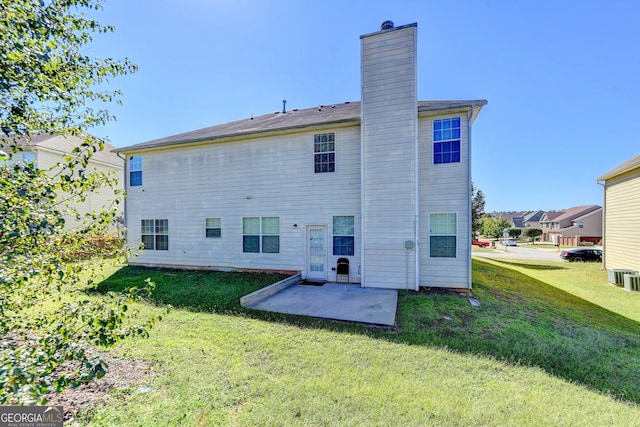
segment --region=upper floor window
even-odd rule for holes
[[[355,251],[355,231],[354,216],[333,216],[333,255],[353,256]]]
[[[279,253],[280,244],[279,235],[279,217],[245,217],[243,220],[243,252],[248,253]]]
[[[456,257],[457,222],[457,213],[431,213],[429,217],[430,251],[430,257]]]
[[[129,159],[129,186],[142,186],[142,156],[131,156]]]
[[[141,232],[143,247],[146,250],[168,250],[168,219],[143,219],[141,222]]]
[[[334,172],[335,170],[335,133],[325,133],[323,134],[314,134],[314,167],[315,173]]]
[[[454,163],[460,162],[460,117],[453,118],[433,120],[433,139],[434,143],[433,150],[433,164]]]
[[[221,238],[221,218],[205,218],[205,232],[207,238]]]
[[[22,153],[22,162],[25,163],[35,162],[36,160],[36,153],[32,151],[26,151]]]

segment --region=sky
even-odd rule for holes
[[[140,67],[136,73],[111,80],[108,88],[122,90],[122,105],[107,105],[118,120],[89,131],[119,147],[281,110],[284,98],[289,109],[360,100],[360,36],[378,31],[383,20],[392,20],[396,26],[418,23],[418,100],[488,99],[474,124],[472,135],[472,180],[485,195],[485,211],[561,210],[576,206],[602,204],[602,188],[595,179],[640,152],[637,123],[640,124],[640,3],[635,0],[508,0],[321,0],[105,0],[102,11],[94,15],[102,24],[115,25],[115,33],[97,35],[84,54],[96,57],[128,58]]]

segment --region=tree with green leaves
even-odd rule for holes
[[[532,243],[536,241],[536,237],[537,238],[543,234],[542,229],[538,228],[527,228],[523,230],[523,235],[530,238]]]
[[[107,365],[91,351],[96,346],[109,346],[126,337],[136,335],[146,336],[155,319],[139,320],[131,303],[149,294],[154,285],[146,283],[123,294],[91,295],[89,291],[94,280],[95,263],[88,262],[85,258],[125,255],[116,236],[108,236],[114,229],[118,199],[109,207],[82,215],[75,202],[84,200],[88,194],[106,187],[115,188],[116,178],[89,169],[89,163],[93,154],[104,147],[102,141],[85,132],[93,126],[105,123],[113,118],[105,109],[95,110],[92,103],[118,101],[119,91],[97,90],[114,77],[134,72],[136,67],[127,60],[99,59],[85,55],[94,34],[112,32],[114,28],[101,25],[84,13],[101,9],[101,0],[0,0],[0,167],[0,325],[0,405],[45,403],[45,394],[104,376]],[[32,163],[5,162],[41,133],[81,137],[83,142],[68,156],[51,170],[42,170]],[[82,224],[73,230],[65,230],[64,223],[69,214]]]
[[[489,215],[485,215],[482,220],[482,234],[488,237],[492,237],[498,239],[503,237],[504,229],[511,229],[511,224],[507,220],[501,217],[497,218]]]
[[[473,236],[475,237],[482,227],[482,218],[484,215],[485,201],[485,197],[483,192],[472,184],[471,191],[471,202],[472,211],[471,215]]]
[[[522,233],[522,229],[518,228],[510,228],[509,231],[509,237],[516,238],[518,238]]]

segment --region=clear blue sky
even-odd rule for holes
[[[281,109],[283,97],[289,109],[360,100],[360,35],[377,31],[384,20],[392,19],[397,26],[418,22],[418,95],[421,100],[488,99],[473,127],[472,180],[486,195],[486,211],[511,210],[557,210],[581,205],[602,204],[602,191],[594,179],[638,153],[640,114],[640,2],[629,0],[423,0],[408,1],[352,0],[158,0],[154,1],[106,0],[99,21],[116,26],[116,33],[98,37],[86,52],[90,56],[128,58],[139,65],[139,73],[114,79],[110,84],[124,92],[122,106],[107,107],[119,120],[91,131],[120,147]]]

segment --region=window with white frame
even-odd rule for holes
[[[280,246],[279,225],[279,217],[243,217],[243,252],[248,253],[279,253]]]
[[[35,163],[36,161],[36,153],[32,151],[26,151],[22,153],[22,162],[25,163],[31,163],[31,162]]]
[[[168,250],[169,237],[168,234],[168,219],[143,219],[141,222],[141,232],[143,247],[144,250]]]
[[[142,156],[131,156],[129,159],[129,186],[142,186]]]
[[[430,248],[430,257],[456,257],[457,225],[457,213],[430,213],[429,218]]]
[[[355,252],[355,233],[354,216],[333,216],[333,255],[349,256],[353,256]]]
[[[205,218],[205,234],[207,238],[221,238],[221,218]]]
[[[335,172],[335,134],[333,133],[314,134],[314,169],[315,173]]]
[[[460,117],[433,120],[433,164],[456,163],[461,162],[460,143]]]

